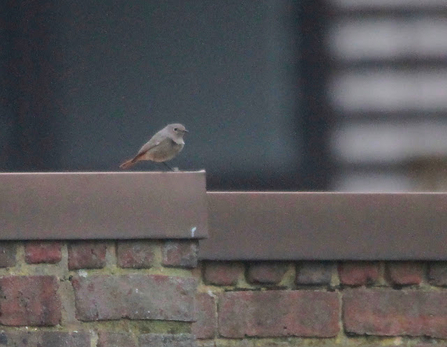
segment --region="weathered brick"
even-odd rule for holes
[[[229,286],[237,284],[239,277],[243,274],[244,270],[243,264],[234,262],[205,262],[204,276],[204,280],[207,284],[211,284],[221,286]]]
[[[200,347],[217,347],[218,345],[215,340],[197,340],[196,343],[197,346]],[[230,347],[237,347],[232,344],[232,346]],[[229,346],[224,346],[227,347]]]
[[[0,268],[9,267],[15,266],[16,262],[16,254],[17,244],[14,242],[10,242],[6,241],[4,242],[0,242]]]
[[[192,333],[199,339],[210,339],[215,337],[217,327],[215,299],[213,295],[208,293],[198,293],[196,296],[196,306],[195,304],[196,317],[197,321],[192,324]]]
[[[255,337],[277,337],[290,336],[313,337],[335,337],[339,331],[338,319],[340,308],[337,294],[332,292],[308,291],[293,291],[279,290],[261,292],[257,291],[227,292],[222,294],[219,304],[219,331],[222,336],[232,338],[242,338],[246,336]]]
[[[139,338],[140,347],[196,347],[195,339],[193,335],[189,334],[142,334]]]
[[[215,346],[213,347],[258,347],[254,344],[258,345],[261,340],[256,341],[253,339],[241,339],[233,340],[235,339],[229,340],[225,339],[215,340]],[[231,341],[230,344],[227,342]]]
[[[303,347],[303,343],[302,342],[294,341],[277,341],[267,340],[267,341],[264,339],[255,344],[255,347]],[[329,343],[325,341],[320,339],[315,346],[320,347],[333,347],[338,346],[334,343]],[[384,347],[382,346],[375,346],[376,347]],[[341,344],[340,347],[345,345]],[[364,346],[362,345],[362,347],[366,347]],[[369,347],[373,347],[373,346],[369,346]]]
[[[70,332],[48,331],[10,331],[6,332],[0,332],[0,345],[8,347],[86,347],[90,347],[91,345],[89,334],[85,332]]]
[[[110,320],[123,318],[136,319],[194,321],[194,298],[197,284],[195,279],[191,278],[141,274],[130,274],[128,275],[99,275],[83,277],[76,276],[71,279],[75,293],[76,309],[76,315],[78,319],[83,321]]]
[[[62,245],[61,242],[32,241],[25,244],[25,261],[29,264],[47,263],[54,264],[60,262],[62,257],[61,249]]]
[[[250,263],[248,270],[248,281],[252,283],[269,284],[278,284],[282,279],[288,268],[288,264],[281,262],[258,262],[256,263]]]
[[[104,331],[100,331],[99,334],[97,347],[138,347],[138,345],[135,337],[128,333],[121,333]]]
[[[0,324],[11,326],[53,326],[59,324],[61,317],[61,304],[60,299],[57,293],[58,282],[55,276],[8,276],[0,278]]]
[[[345,262],[338,265],[340,283],[346,285],[358,286],[363,285],[369,285],[373,284],[378,280],[379,276],[379,263],[373,262]]]
[[[429,283],[435,286],[447,286],[447,262],[430,262],[429,265],[428,275],[428,279]]]
[[[149,268],[153,266],[154,258],[154,248],[155,246],[153,241],[143,240],[137,240],[135,241],[119,241],[117,244],[117,258],[118,266],[125,268]]]
[[[197,266],[198,258],[198,240],[171,240],[165,242],[163,249],[163,254],[162,265],[170,267],[178,267],[193,268]]]
[[[395,336],[403,335],[414,336],[427,336],[437,338],[447,338],[447,296],[442,292],[432,292],[416,290],[398,290],[386,289],[378,290],[361,288],[348,290],[343,293],[343,319],[345,330],[349,333],[364,335]]]
[[[419,284],[423,281],[424,271],[424,264],[419,262],[391,262],[386,264],[386,277],[389,283],[396,285],[410,285]]]
[[[85,269],[90,269],[103,268],[106,263],[105,255],[106,257],[106,244],[102,242],[92,241],[78,241],[76,242],[70,242],[68,245],[68,267],[70,270]]]
[[[288,341],[275,341],[263,339],[261,340],[256,341],[255,347],[294,347],[303,346],[303,342],[299,343],[299,342],[295,343]],[[318,347],[333,347],[334,345],[335,344],[331,344],[325,345],[324,341],[319,340],[317,344]]]
[[[296,284],[301,285],[326,285],[330,284],[334,267],[334,263],[320,262],[305,262],[298,264],[296,274]]]

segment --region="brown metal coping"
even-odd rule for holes
[[[309,193],[229,192],[208,192],[210,238],[201,241],[200,258],[208,260],[447,260],[447,194],[439,193],[409,193],[397,194]]]
[[[51,239],[126,239],[149,238],[157,239],[178,238],[194,239],[207,237],[207,207],[205,171],[197,172],[111,172],[47,173],[0,173],[0,240]]]
[[[0,240],[67,239],[132,239],[207,238],[209,229],[210,238],[201,242],[200,259],[216,260],[447,260],[447,193],[366,194],[342,193],[256,192],[206,192],[205,171],[194,172],[148,172],[6,173],[0,174]]]

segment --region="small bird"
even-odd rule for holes
[[[120,169],[127,169],[136,163],[143,160],[149,160],[162,163],[172,170],[165,162],[174,158],[183,148],[185,143],[183,137],[188,131],[182,124],[174,123],[176,124],[170,124],[158,132],[144,145],[141,148],[135,157],[126,161],[120,165]]]

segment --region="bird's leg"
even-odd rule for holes
[[[174,171],[172,167],[169,166],[166,162],[162,162],[162,164],[163,164],[169,169],[172,171]]]

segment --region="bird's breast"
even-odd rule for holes
[[[167,141],[160,143],[161,144],[148,151],[148,158],[153,161],[158,162],[162,162],[167,161],[173,158],[183,149],[184,145],[185,144],[178,144],[172,141]]]

